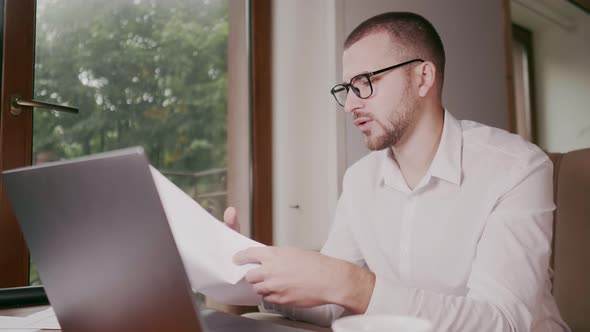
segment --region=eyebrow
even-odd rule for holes
[[[368,74],[372,72],[373,71],[366,71],[359,73],[352,76],[351,77],[348,81],[343,81],[339,84],[349,84],[352,79],[353,78],[364,74]]]

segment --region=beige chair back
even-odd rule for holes
[[[554,164],[554,188],[556,205],[554,231],[552,264],[554,269],[553,286],[553,293],[563,318],[574,332],[590,332],[590,149],[584,149],[562,154],[549,154]]]

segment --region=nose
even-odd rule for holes
[[[359,98],[354,92],[350,91],[349,91],[346,98],[344,107],[344,111],[348,113],[354,113],[354,111],[362,107],[364,102],[363,99]]]

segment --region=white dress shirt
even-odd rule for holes
[[[433,323],[436,331],[569,331],[567,325],[562,321],[551,292],[551,271],[549,265],[551,250],[553,212],[552,163],[540,149],[516,135],[471,121],[458,121],[445,110],[443,131],[438,149],[429,169],[414,190],[409,189],[390,148],[370,153],[347,170],[330,235],[322,250],[324,254],[365,266],[376,274],[376,283],[366,314],[396,314],[422,317]],[[328,325],[343,313],[343,309],[335,304],[306,309],[282,307],[266,303],[265,308],[321,325]]]

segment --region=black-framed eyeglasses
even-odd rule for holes
[[[356,96],[362,99],[368,99],[373,93],[373,87],[371,81],[371,77],[394,69],[414,62],[425,62],[421,59],[414,59],[405,62],[381,69],[376,71],[357,75],[352,78],[349,83],[344,83],[338,84],[331,89],[331,93],[334,97],[340,106],[344,106],[346,101],[349,90],[352,90]]]

